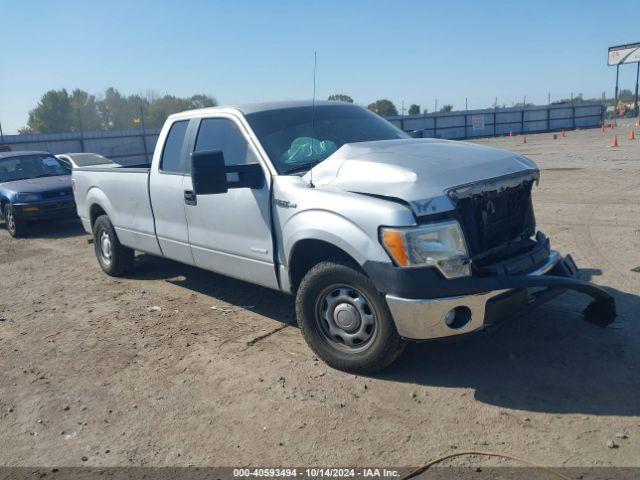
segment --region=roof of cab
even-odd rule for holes
[[[50,152],[42,151],[11,151],[7,152],[0,152],[0,159],[17,157],[21,156],[38,155],[51,155],[51,153]]]
[[[260,112],[290,108],[320,106],[338,106],[353,105],[348,103],[337,101],[317,101],[307,100],[305,101],[283,101],[243,104],[237,105],[224,105],[180,112],[169,116],[169,118],[178,117],[185,118],[185,117],[205,115],[208,113],[214,114],[221,111],[228,110],[235,110],[240,112],[245,115]]]

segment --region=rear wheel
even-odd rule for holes
[[[120,244],[114,228],[107,215],[102,215],[96,219],[93,227],[94,245],[96,255],[99,263],[104,272],[112,276],[119,276],[125,274],[133,268],[134,258],[134,250]]]
[[[338,260],[321,262],[315,266],[306,274],[299,287],[296,298],[296,311],[299,325],[303,336],[313,351],[330,366],[345,371],[361,373],[370,373],[381,370],[393,362],[403,351],[405,343],[398,334],[385,301],[368,277],[346,262]]]
[[[17,238],[22,236],[26,233],[27,227],[25,221],[16,217],[15,210],[11,204],[7,204],[4,208],[4,212],[5,223],[7,230],[11,236]]]

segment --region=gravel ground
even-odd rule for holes
[[[501,138],[479,141],[521,152],[538,161],[543,176],[534,198],[539,227],[549,235],[555,248],[573,255],[585,278],[609,287],[618,302],[619,319],[605,330],[583,322],[579,313],[589,300],[570,292],[529,315],[483,333],[453,341],[411,345],[397,364],[377,376],[362,377],[331,370],[311,354],[295,325],[292,298],[262,288],[147,255],[138,255],[134,274],[118,280],[102,274],[86,237],[76,222],[39,227],[26,239],[14,240],[0,228],[0,466],[81,466],[294,465],[354,466],[373,465],[416,466],[445,453],[476,449],[512,454],[555,466],[640,466],[640,330],[638,326],[640,267],[640,141],[628,141],[629,125],[618,129],[620,148],[610,148],[611,132],[581,131],[553,140],[551,134]],[[477,457],[462,457],[455,465],[493,465],[512,464]]]

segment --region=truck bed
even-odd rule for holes
[[[92,206],[99,202],[113,224],[119,239],[122,244],[128,247],[153,253],[160,253],[155,233],[154,220],[149,194],[149,167],[137,165],[112,168],[102,168],[98,166],[75,168],[72,173],[74,184],[74,193],[78,214],[86,231],[92,233],[92,222],[101,212]]]

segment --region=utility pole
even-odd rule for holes
[[[634,115],[638,117],[638,85],[640,73],[640,62],[638,62],[637,65],[636,83],[635,88],[635,96],[634,111]]]
[[[469,98],[465,97],[465,111],[468,111],[468,99]]]
[[[142,138],[145,157],[145,159],[146,163],[150,163],[149,160],[148,150],[147,146],[146,137],[146,131],[145,127],[143,110],[143,106],[141,103],[140,108],[140,114],[142,130]]]
[[[438,113],[437,112],[438,99],[436,97],[435,102],[434,109],[434,113]]]
[[[81,152],[85,151],[83,128],[82,118],[80,108],[77,109],[78,118],[80,133],[80,140]]]
[[[615,90],[613,112],[614,125],[617,126],[617,112],[618,96],[619,74],[619,66],[620,66],[619,62],[616,66],[616,81]]]
[[[549,92],[548,94],[548,105],[552,104],[551,103],[551,97]]]

